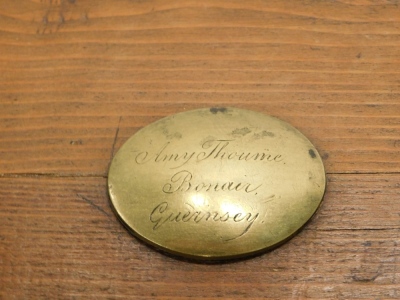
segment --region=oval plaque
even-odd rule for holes
[[[125,225],[135,236],[165,251],[187,257],[203,259],[221,259],[234,258],[257,253],[280,244],[298,231],[311,217],[320,205],[325,189],[326,178],[322,161],[316,149],[305,136],[286,122],[260,113],[234,108],[212,108],[183,112],[160,120],[138,131],[123,145],[114,158],[110,167],[108,181],[110,197],[116,213]]]

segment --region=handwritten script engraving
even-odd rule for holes
[[[113,208],[121,221],[136,236],[164,251],[192,259],[215,261],[245,257],[280,245],[302,228],[319,207],[325,190],[326,176],[321,157],[312,143],[294,127],[276,118],[245,110],[233,108],[208,108],[178,114],[160,120],[141,129],[124,144],[112,160],[107,180],[109,194]]]
[[[210,139],[201,143],[198,151],[186,151],[179,152],[175,151],[170,141],[166,142],[162,147],[154,151],[133,151],[133,158],[136,164],[143,165],[152,163],[159,164],[172,170],[184,167],[189,168],[189,163],[197,163],[209,160],[214,160],[232,162],[282,163],[283,159],[282,155],[275,153],[271,153],[268,149],[264,149],[264,152],[234,151],[234,139]],[[158,204],[152,211],[149,218],[153,226],[153,230],[157,230],[169,223],[186,223],[190,222],[195,223],[214,222],[222,224],[225,223],[238,224],[245,224],[238,227],[239,234],[225,241],[232,240],[242,236],[250,230],[256,220],[260,218],[260,213],[223,211],[223,207],[216,211],[207,211],[205,207],[199,208],[185,202],[181,209],[175,209],[166,201]],[[182,169],[172,174],[168,182],[161,187],[163,193],[170,194],[192,192],[240,192],[246,194],[257,195],[263,184],[255,184],[243,181],[236,181],[222,180],[218,182],[212,182],[198,179],[192,172],[186,169]],[[262,203],[272,201],[276,197],[272,195],[259,202]]]
[[[205,211],[198,209],[187,203],[185,203],[186,209],[179,211],[172,211],[169,206],[168,202],[161,202],[153,209],[150,215],[150,220],[154,225],[152,230],[156,230],[163,226],[168,222],[183,223],[192,222],[196,223],[207,222],[216,222],[227,223],[225,222],[243,223],[247,222],[247,225],[240,234],[232,238],[227,239],[226,241],[238,238],[242,236],[249,231],[253,224],[259,217],[260,213],[233,213],[229,212]]]
[[[185,192],[194,191],[198,192],[203,191],[209,192],[207,191],[243,191],[246,193],[253,193],[257,196],[257,191],[262,185],[255,186],[250,183],[242,182],[238,182],[236,183],[231,181],[227,182],[219,183],[209,183],[201,182],[193,183],[192,181],[193,177],[192,173],[186,170],[183,170],[176,173],[170,178],[170,182],[165,184],[162,189],[164,193],[171,194],[177,192]]]
[[[208,140],[201,145],[202,151],[185,152],[179,153],[169,152],[171,142],[166,143],[157,151],[153,153],[148,151],[134,151],[134,160],[137,164],[141,165],[152,162],[155,163],[166,163],[170,164],[170,168],[173,169],[179,168],[192,161],[199,162],[209,160],[217,160],[215,159],[233,161],[233,160],[249,162],[249,161],[268,162],[273,162],[278,163],[283,161],[282,155],[269,153],[267,148],[264,152],[238,152],[229,150],[233,140],[216,139],[214,140]]]

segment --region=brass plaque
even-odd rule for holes
[[[108,181],[111,202],[119,218],[134,235],[158,248],[174,254],[197,259],[223,259],[240,257],[257,253],[278,245],[293,235],[308,221],[320,205],[324,193],[326,181],[323,163],[317,151],[308,139],[292,126],[276,118],[256,112],[233,108],[211,108],[184,112],[164,118],[138,131],[123,145],[114,158],[110,167]]]

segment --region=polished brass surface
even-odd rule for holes
[[[165,251],[187,257],[202,259],[222,259],[239,257],[256,253],[275,246],[291,237],[307,222],[317,209],[323,197],[326,182],[323,164],[318,152],[308,139],[292,126],[276,118],[259,113],[235,108],[211,108],[184,112],[159,120],[138,131],[123,145],[114,158],[109,171],[108,184],[112,204],[119,218],[137,237]]]

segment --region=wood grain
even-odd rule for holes
[[[198,298],[211,299],[215,298],[288,299],[295,298],[332,299],[397,298],[400,264],[399,231],[400,201],[394,202],[400,191],[399,181],[400,175],[388,175],[330,175],[325,200],[318,213],[302,232],[286,244],[262,256],[236,263],[205,265],[179,261],[152,250],[132,237],[117,220],[110,207],[104,178],[50,178],[46,176],[35,178],[1,178],[0,185],[3,196],[0,205],[0,216],[2,223],[0,230],[0,248],[2,260],[0,278],[2,284],[1,295],[5,298],[11,295],[17,298],[68,298],[90,296],[101,298],[134,296],[151,298],[157,296],[161,299]]]
[[[0,163],[0,173],[92,174],[105,176],[116,130],[120,126],[116,147],[141,127],[161,117],[187,109],[216,105],[249,108],[279,117],[293,124],[313,140],[325,158],[328,173],[396,172],[400,169],[399,104],[399,65],[400,59],[399,10],[395,4],[370,5],[366,2],[323,4],[316,2],[271,1],[261,2],[221,1],[216,4],[211,1],[146,1],[99,1],[96,5],[89,1],[42,1],[2,2],[6,9],[0,19],[2,27],[0,65],[2,69],[0,87],[2,116],[0,126],[0,151],[3,157]]]
[[[333,1],[292,1],[130,0],[26,0],[14,1],[0,0],[0,299],[86,298],[189,299],[398,299],[400,279],[400,192],[400,10],[398,1],[375,0]],[[165,256],[147,247],[129,235],[111,212],[105,187],[109,161],[126,139],[143,127],[165,116],[191,109],[212,106],[231,106],[255,110],[281,118],[298,128],[314,143],[324,160],[329,181],[323,207],[300,234],[276,250],[252,259],[229,264],[204,265],[186,262]]]

